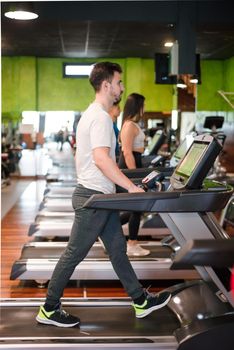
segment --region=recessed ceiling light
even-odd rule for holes
[[[190,82],[194,84],[198,84],[198,77],[195,75],[194,75],[190,78]]]
[[[167,47],[172,47],[173,46],[173,42],[165,42],[164,46]]]
[[[28,20],[35,19],[39,16],[35,13],[26,11],[9,11],[4,14],[5,16],[11,19],[24,20]]]
[[[184,89],[188,87],[187,86],[182,78],[180,78],[177,83],[177,87],[180,88]]]

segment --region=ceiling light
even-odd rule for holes
[[[177,83],[177,87],[180,88],[184,89],[188,87],[187,86],[182,78],[180,78]]]
[[[35,19],[39,16],[33,10],[33,4],[29,2],[27,3],[18,3],[10,4],[5,13],[3,14],[7,17],[11,19],[22,20],[30,20]]]
[[[164,46],[167,47],[172,47],[173,46],[173,42],[165,42]]]
[[[192,77],[191,75],[190,82],[194,84],[198,84],[198,79],[196,75],[193,75]]]

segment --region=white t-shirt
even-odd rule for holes
[[[115,154],[116,138],[114,132],[112,119],[99,103],[93,102],[83,114],[78,125],[76,135],[76,167],[78,183],[88,188],[102,192],[106,194],[111,193],[115,193],[115,184],[104,175],[99,168],[95,165],[92,154],[93,149],[100,147],[107,147],[110,149],[109,154],[111,158],[115,161]]]

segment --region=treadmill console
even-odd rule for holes
[[[145,154],[143,155],[152,155],[157,154],[157,153],[165,141],[166,139],[166,135],[164,131],[160,130],[158,130],[153,137],[149,144]]]
[[[193,142],[194,140],[195,135],[193,134],[189,134],[188,136],[187,134],[185,138],[178,147],[174,154],[173,155],[170,161],[170,166],[172,167],[176,167],[184,156]]]
[[[213,164],[216,158],[221,151],[222,147],[218,140],[210,135],[206,134],[207,135],[200,135],[195,138],[192,144],[183,158],[176,168],[170,179],[171,186],[175,189],[198,189],[202,187],[202,183]]]
[[[158,181],[159,182],[162,181],[164,178],[164,174],[157,171],[152,171],[152,172],[142,179],[142,183],[143,187],[146,191],[149,189],[155,189]]]

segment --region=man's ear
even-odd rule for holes
[[[101,83],[101,89],[107,90],[108,86],[108,82],[109,81],[105,80]]]

